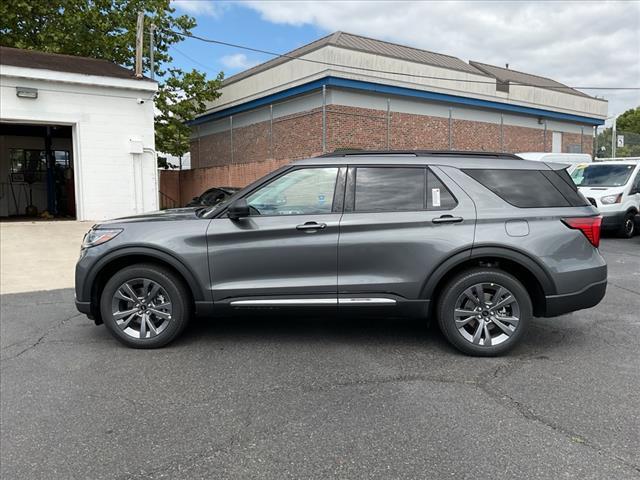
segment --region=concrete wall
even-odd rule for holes
[[[157,87],[155,82],[110,78],[15,67],[3,65],[1,70],[0,95],[0,111],[3,122],[72,125],[75,172],[76,212],[79,220],[100,220],[158,209],[157,165],[154,153],[153,95]],[[38,88],[38,99],[17,98],[15,86]],[[131,139],[147,150],[140,154],[132,153]],[[145,103],[139,104],[137,98],[143,99]]]
[[[342,65],[351,65],[381,71],[401,72],[406,75],[390,74],[359,70],[297,60],[292,60],[223,87],[219,98],[208,105],[210,113],[221,110],[327,76],[331,76],[364,81],[486,100],[604,119],[607,115],[607,101],[529,86],[511,85],[508,93],[497,91],[494,79],[481,73],[475,74],[428,65],[332,46],[326,46],[301,57],[312,60]],[[468,82],[464,80],[478,81],[479,83]]]

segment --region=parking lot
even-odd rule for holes
[[[601,249],[609,264],[609,287],[604,301],[595,308],[552,319],[536,319],[524,342],[506,357],[481,359],[462,356],[451,348],[436,329],[414,321],[250,318],[193,322],[184,336],[165,349],[151,351],[129,350],[74,310],[72,289],[12,293],[1,296],[1,461],[2,479],[46,479],[399,478],[578,478],[583,479],[640,478],[640,236],[630,240],[603,238]]]

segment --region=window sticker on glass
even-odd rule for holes
[[[435,207],[441,207],[440,190],[439,188],[433,188],[431,189],[432,197],[432,205]]]

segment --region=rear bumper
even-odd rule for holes
[[[545,317],[552,317],[575,311],[592,307],[598,304],[604,298],[606,291],[607,279],[591,284],[579,291],[568,294],[546,296],[546,302]]]

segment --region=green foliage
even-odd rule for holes
[[[625,146],[616,148],[616,157],[635,157],[640,156],[640,107],[627,110],[618,117],[616,123],[616,131],[617,135],[624,135]],[[612,128],[610,127],[600,132],[597,137],[597,143],[596,156],[602,158],[608,158],[612,156]]]
[[[142,10],[145,14],[145,35],[143,59],[145,73],[149,71],[149,27],[153,23],[156,27],[154,57],[156,75],[160,78],[159,91],[155,99],[156,114],[156,150],[180,156],[189,150],[189,129],[184,123],[205,110],[205,103],[218,97],[222,73],[215,80],[207,80],[205,75],[195,70],[190,72],[165,67],[173,62],[168,50],[172,45],[181,41],[182,37],[167,30],[190,32],[196,25],[195,19],[186,15],[176,16],[169,0],[1,0],[0,5],[0,44],[13,47],[105,59],[130,68],[134,66],[137,13]]]
[[[617,119],[617,129],[621,131],[629,132],[633,133],[640,134],[640,107],[636,107],[636,108],[628,110],[621,114]]]

